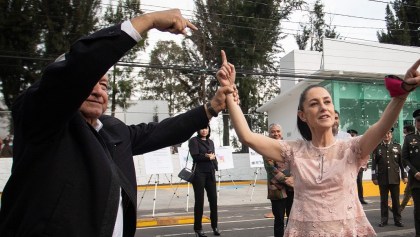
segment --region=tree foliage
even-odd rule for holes
[[[271,88],[278,88],[275,82],[264,78],[252,76],[248,71],[255,70],[274,70],[275,55],[284,50],[278,42],[285,37],[281,30],[280,21],[289,17],[293,10],[300,7],[304,1],[294,1],[290,0],[286,1],[263,0],[251,1],[229,0],[217,0],[211,1],[195,0],[196,7],[195,18],[193,22],[200,30],[192,35],[188,40],[191,40],[195,46],[189,53],[192,57],[191,61],[198,60],[194,62],[204,68],[209,68],[216,69],[220,63],[220,52],[222,49],[226,51],[229,61],[235,65],[237,72],[237,78],[236,82],[241,100],[241,107],[244,113],[250,112],[252,108],[256,108],[259,102],[264,102],[257,98],[265,96],[260,94],[261,90],[258,86],[261,80]],[[229,145],[229,133],[227,117],[224,117],[224,124],[223,145]],[[252,125],[248,119],[248,123],[251,127]]]
[[[0,28],[2,33],[0,35],[0,71],[1,89],[3,94],[5,105],[10,108],[14,100],[19,93],[35,80],[37,76],[37,67],[36,62],[31,58],[39,56],[37,47],[40,42],[39,36],[41,32],[40,26],[37,23],[39,19],[38,11],[39,7],[38,2],[22,1],[8,1],[0,1]]]
[[[185,75],[186,72],[182,73],[182,66],[188,62],[188,59],[181,46],[177,45],[174,41],[159,41],[151,52],[150,59],[150,63],[153,67],[145,69],[143,76],[145,77],[141,87],[142,89],[142,99],[147,99],[164,100],[168,101],[169,113],[171,116],[178,112],[190,107],[192,104],[196,104],[196,100],[198,99],[198,91],[196,88],[200,86]]]
[[[111,115],[114,116],[117,105],[125,109],[131,105],[128,102],[131,96],[136,90],[138,84],[135,79],[133,73],[133,67],[122,66],[115,65],[110,72],[109,79],[111,89],[110,93]],[[109,5],[106,10],[103,20],[103,24],[108,25],[118,24],[125,20],[130,19],[141,14],[140,4],[140,0],[118,0],[118,4],[114,7],[111,0]],[[121,61],[130,62],[134,61],[137,57],[137,54],[140,49],[144,49],[145,45],[145,35],[141,41],[121,59]]]
[[[82,36],[90,33],[95,30],[95,26],[98,21],[98,11],[101,0],[89,0],[67,1],[62,1],[40,0],[40,13],[42,32],[41,38],[42,40],[42,44],[44,49],[42,53],[46,58],[54,57],[68,51],[72,43]]]
[[[310,11],[308,23],[300,23],[300,30],[302,33],[298,32],[295,37],[296,42],[300,50],[304,50],[308,48],[312,51],[323,51],[323,38],[338,38],[339,36],[335,29],[332,25],[332,23],[328,24],[325,21],[325,17],[324,6],[321,0],[317,0],[314,4],[313,9]]]
[[[377,32],[377,35],[379,42],[384,43],[412,46],[420,46],[420,0],[397,0],[392,3],[393,11],[388,3],[386,9],[386,14],[385,18],[386,24],[386,32],[382,30]]]
[[[0,28],[3,32],[0,36],[0,51],[2,56],[0,58],[0,72],[1,88],[6,106],[10,109],[15,98],[19,94],[37,79],[40,77],[40,73],[47,63],[68,50],[71,43],[81,36],[92,32],[97,21],[97,12],[101,0],[58,1],[38,0],[31,1],[9,0],[0,1]]]

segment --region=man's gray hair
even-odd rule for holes
[[[274,127],[279,127],[281,132],[282,132],[282,128],[280,124],[274,123],[270,124],[268,127],[268,131],[272,130],[270,129]]]

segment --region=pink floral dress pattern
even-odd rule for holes
[[[361,136],[345,140],[338,140],[329,147],[321,148],[314,147],[310,141],[279,141],[283,147],[281,156],[285,159],[290,162],[291,172],[294,177],[294,201],[284,236],[289,237],[306,237],[310,236],[329,237],[349,237],[376,236],[376,233],[366,217],[358,198],[356,180],[359,168],[367,165],[368,155],[362,160],[359,142]]]

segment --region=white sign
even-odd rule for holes
[[[152,152],[147,153],[143,155],[144,157],[146,174],[150,175],[154,174],[158,174],[173,173],[173,167],[171,158],[170,147],[166,147]]]
[[[232,149],[230,146],[222,146],[224,147],[220,147],[216,148],[215,154],[218,161],[218,168],[219,170],[230,169],[234,168],[233,160]]]
[[[264,163],[263,158],[260,154],[250,148],[249,149],[250,167],[253,168],[255,168],[264,167]]]
[[[193,160],[190,153],[189,154],[189,149],[181,147],[178,148],[179,160],[181,169],[185,167],[186,167],[187,157],[188,154],[188,161],[187,168],[188,166],[191,170],[193,164]]]

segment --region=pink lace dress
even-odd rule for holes
[[[346,140],[337,140],[333,145],[323,148],[314,147],[311,142],[301,140],[295,141],[280,141],[280,144],[284,147],[282,157],[290,162],[291,172],[294,177],[294,200],[284,237],[307,237],[311,236],[333,237],[347,237],[376,236],[375,232],[368,220],[358,199],[356,180],[359,168],[367,164],[367,159],[362,159],[360,155],[359,137]]]

